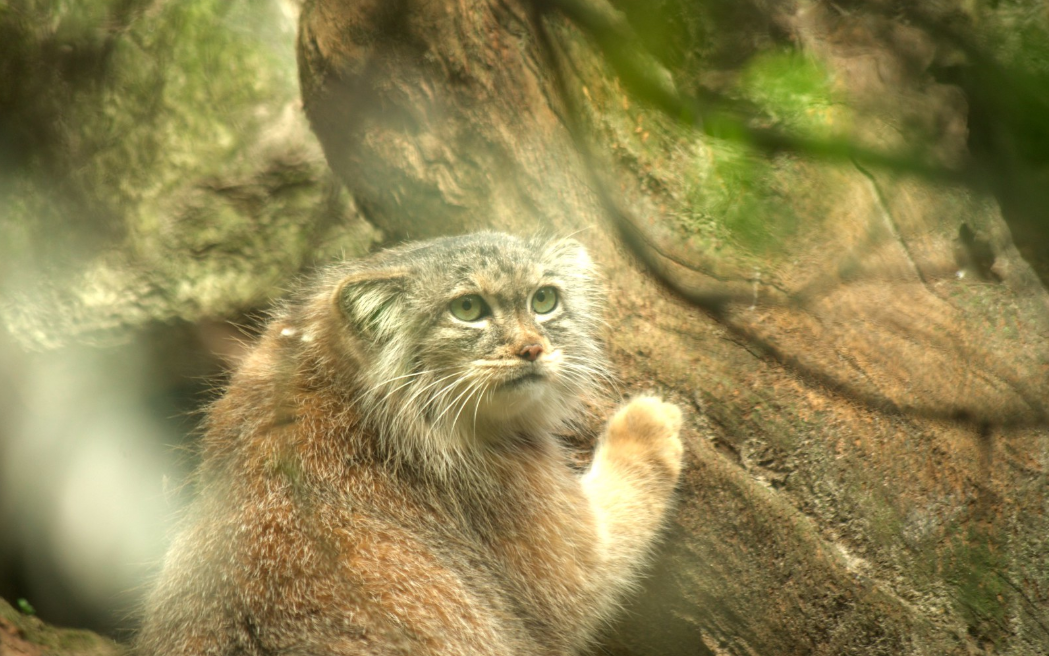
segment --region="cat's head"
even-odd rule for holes
[[[592,262],[583,247],[574,240],[521,239],[504,234],[482,233],[415,243],[378,254],[359,263],[340,281],[332,298],[358,355],[361,405],[376,428],[394,439],[422,440],[424,450],[491,445],[513,437],[549,431],[578,410],[581,400],[607,377],[605,362],[597,337],[602,296]]]

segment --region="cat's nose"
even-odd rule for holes
[[[541,344],[537,343],[533,343],[525,346],[518,352],[518,356],[531,362],[536,360],[543,352],[543,348]]]

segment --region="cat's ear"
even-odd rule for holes
[[[343,280],[337,288],[332,300],[342,314],[349,322],[351,329],[360,336],[370,341],[384,342],[398,332],[406,318],[403,301],[408,275],[408,270],[396,268],[362,271],[351,274]]]
[[[547,254],[548,258],[581,270],[588,270],[592,268],[593,262],[583,244],[576,240],[571,238],[565,238],[551,242],[547,248]]]

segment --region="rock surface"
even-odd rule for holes
[[[334,168],[372,222],[392,238],[420,237],[485,227],[575,233],[594,250],[611,283],[610,344],[628,389],[658,388],[693,409],[680,506],[655,572],[603,649],[622,654],[895,654],[1042,653],[1048,646],[1049,570],[1046,566],[1048,436],[1045,409],[1049,296],[1019,254],[994,202],[967,189],[874,168],[857,161],[820,162],[789,154],[763,158],[733,139],[719,139],[673,121],[629,97],[592,42],[556,13],[536,19],[525,2],[401,3],[395,18],[379,3],[312,0],[305,7],[299,41],[305,108]],[[928,71],[938,52],[929,34],[882,16],[801,3],[775,3],[766,16],[786,41],[723,73],[720,85],[759,108],[768,121],[813,134],[843,135],[876,149],[920,148],[924,157],[949,166],[966,157],[966,102],[959,89],[937,83]],[[659,287],[613,239],[603,189],[643,229],[677,288],[724,300],[700,310]],[[572,106],[578,106],[593,158],[581,155],[570,133]],[[554,72],[559,64],[571,99],[563,97]],[[970,256],[977,237],[986,252]],[[541,48],[543,30],[554,47]]]

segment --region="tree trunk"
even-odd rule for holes
[[[678,507],[653,572],[606,641],[608,654],[883,654],[1044,653],[1049,647],[1049,515],[1046,507],[1049,448],[1045,409],[1049,296],[1017,252],[995,203],[964,189],[850,161],[823,162],[782,154],[759,161],[637,102],[625,93],[593,42],[557,13],[538,13],[524,0],[444,2],[361,0],[313,0],[305,5],[300,23],[299,58],[304,107],[332,165],[369,221],[395,241],[482,229],[570,234],[587,243],[609,279],[609,348],[627,390],[657,389],[688,410],[687,461]],[[925,155],[948,165],[966,157],[966,100],[958,89],[936,83],[927,71],[942,53],[923,31],[876,15],[786,1],[767,8],[764,27],[825,78],[826,102],[808,102],[787,118],[887,149],[925,140]],[[675,288],[722,301],[697,308],[659,284],[614,237],[608,195],[654,243],[645,256]],[[753,75],[775,81],[775,54],[720,72],[733,83]],[[572,126],[583,126],[591,155],[578,149]],[[580,3],[610,11],[595,0]]]

